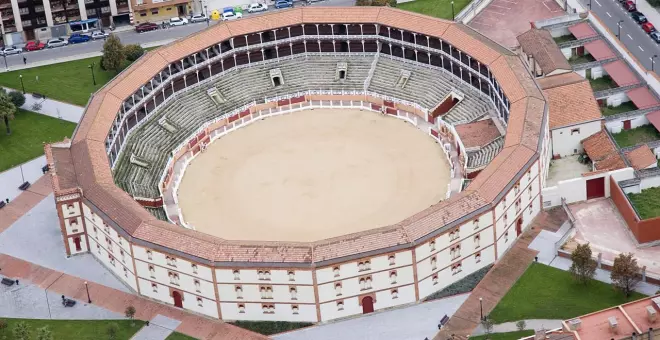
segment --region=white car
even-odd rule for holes
[[[228,12],[224,12],[223,14],[222,12],[222,21],[228,21],[235,20],[243,17],[241,13]]]
[[[258,12],[265,11],[269,8],[268,7],[266,4],[258,3],[253,3],[251,4],[250,4],[247,10],[250,13],[254,13]]]
[[[64,39],[60,38],[54,38],[47,41],[46,47],[49,48],[59,47],[68,45],[68,41]]]
[[[172,26],[180,26],[188,24],[188,20],[186,18],[174,17],[169,20],[169,25]]]
[[[207,19],[205,15],[203,14],[192,15],[189,21],[192,23],[200,22],[204,22],[208,20]]]
[[[92,40],[103,39],[107,38],[110,35],[106,32],[102,31],[94,31],[91,35]]]
[[[18,54],[22,52],[22,50],[23,49],[12,46],[6,46],[0,50],[0,55],[7,55]]]

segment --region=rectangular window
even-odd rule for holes
[[[573,128],[575,129],[571,129],[571,135],[576,134],[578,134],[579,136],[580,132],[580,129],[578,128]]]
[[[153,15],[157,15],[159,14],[159,10],[157,8],[155,9],[151,9],[151,14]]]

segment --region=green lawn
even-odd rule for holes
[[[635,194],[634,193],[628,194],[630,200],[640,215],[641,219],[647,219],[656,217],[660,216],[660,187],[653,187],[646,189],[642,190],[641,193]]]
[[[0,339],[13,339],[12,330],[15,324],[19,321],[23,321],[32,329],[32,339],[36,339],[36,329],[47,326],[53,334],[54,340],[67,340],[71,339],[80,340],[92,340],[107,339],[106,331],[109,324],[115,323],[119,326],[116,340],[128,340],[143,326],[144,322],[137,320],[134,321],[134,326],[131,325],[131,321],[125,320],[51,320],[29,319],[12,319],[2,318],[1,320],[7,321],[8,328],[0,329]]]
[[[44,143],[49,143],[62,140],[66,137],[71,137],[76,125],[77,124],[28,111],[18,110],[13,120],[10,120],[10,126],[13,134],[6,136],[4,122],[0,122],[0,172],[40,156],[44,153]]]
[[[398,4],[397,8],[444,19],[452,20],[452,6],[450,0],[416,0],[414,1]],[[454,0],[454,15],[456,15],[466,6],[471,2],[468,0]]]
[[[179,333],[174,332],[169,336],[165,339],[168,340],[197,340],[197,338],[195,338]]]
[[[569,35],[565,35],[557,37],[553,37],[553,40],[558,44],[569,41],[578,40],[571,34],[567,34]]]
[[[637,110],[637,107],[630,101],[626,102],[622,102],[619,106],[609,106],[601,107],[601,112],[603,116],[608,116],[615,115],[620,113],[632,111]]]
[[[589,81],[591,85],[594,92],[599,91],[605,90],[618,87],[616,83],[612,80],[610,76],[603,76],[597,79],[589,79]]]
[[[270,321],[237,321],[230,323],[239,327],[258,333],[265,335],[270,335],[293,330],[306,327],[313,325],[312,323],[298,322]]]
[[[497,333],[491,334],[488,338],[486,335],[482,335],[473,337],[470,337],[470,340],[488,340],[486,339],[495,340],[518,340],[523,337],[533,335],[535,331],[529,330],[520,331],[503,333]]]
[[[628,130],[621,131],[620,133],[612,134],[613,138],[621,148],[631,146],[637,145],[641,143],[645,143],[653,141],[660,139],[660,133],[656,130],[654,126],[649,124]]]
[[[573,65],[586,63],[595,61],[595,60],[592,56],[587,54],[588,55],[579,56],[575,56],[577,55],[572,56],[568,59],[569,63],[569,64]]]
[[[593,280],[586,285],[575,283],[569,272],[537,263],[533,263],[489,315],[495,323],[499,323],[529,319],[568,319],[627,302],[643,298],[643,294],[635,293],[628,299],[621,293],[608,284]]]

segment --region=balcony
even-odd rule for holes
[[[64,9],[63,5],[59,4],[55,5],[51,5],[51,12],[56,12],[63,11]]]

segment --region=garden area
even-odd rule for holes
[[[472,340],[518,340],[523,337],[533,335],[535,331],[529,330],[525,330],[521,331],[518,331],[502,333],[494,333],[490,335],[481,335],[468,338]]]
[[[44,154],[44,144],[63,140],[66,136],[70,138],[77,124],[29,111],[18,109],[14,116],[15,118],[9,121],[12,132],[11,135],[7,135],[3,129],[0,129],[0,166],[0,172],[21,164]],[[4,129],[4,123],[0,122],[0,124]]]
[[[628,194],[628,198],[642,219],[647,219],[654,218],[660,216],[660,187],[653,187],[642,190],[640,193],[632,193]]]
[[[618,85],[614,82],[610,76],[605,75],[601,77],[596,79],[589,79],[590,84],[594,92],[601,91],[609,89],[618,87]],[[569,58],[569,61],[572,65],[577,63],[576,62],[572,62]],[[583,61],[580,63],[589,62],[589,60],[588,60],[587,61]]]
[[[312,323],[300,322],[269,321],[236,321],[230,323],[238,327],[249,330],[253,332],[265,335],[270,335],[294,330],[306,327],[312,326]],[[168,339],[169,340],[175,340],[173,339]]]
[[[67,340],[71,339],[80,340],[128,340],[143,327],[144,322],[136,320],[53,320],[31,319],[14,319],[2,318],[0,321],[0,339],[23,340],[42,340],[37,335],[44,332],[38,330],[45,327],[51,333],[51,337],[45,339],[60,340]]]
[[[620,148],[632,146],[657,140],[660,140],[660,134],[653,125],[648,124],[635,128],[621,131],[620,133],[612,134],[612,136]]]
[[[626,112],[637,110],[637,107],[630,101],[629,101],[621,103],[619,106],[605,106],[600,108],[601,112],[603,116],[610,116],[615,115]]]
[[[576,282],[570,272],[565,271],[538,263],[533,263],[489,315],[492,321],[496,324],[521,320],[536,319],[559,319],[564,320],[642,298],[642,294],[635,292],[628,298],[621,292],[614,289],[612,285],[599,281],[589,279],[582,283]]]
[[[453,16],[457,15],[465,7],[471,2],[468,0],[457,0],[453,1],[453,12],[452,9],[452,2],[449,0],[416,0],[414,1],[397,4],[397,8],[418,13],[448,20],[453,20]]]

